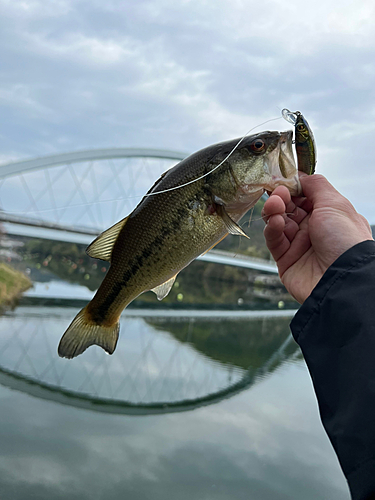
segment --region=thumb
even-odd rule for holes
[[[314,208],[318,208],[320,206],[325,206],[330,205],[330,201],[332,201],[342,196],[328,181],[323,175],[319,174],[309,175],[303,174],[299,176],[302,187],[304,196],[311,202]]]

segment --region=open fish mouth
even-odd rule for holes
[[[277,186],[282,185],[286,186],[289,190],[292,196],[298,196],[302,194],[302,190],[298,175],[298,173],[292,147],[293,131],[288,131],[280,133],[280,138],[275,149],[266,156],[264,166],[265,170],[269,175],[269,181],[265,187],[266,191],[273,191]]]

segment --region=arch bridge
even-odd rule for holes
[[[186,157],[186,153],[166,150],[137,148],[110,148],[73,152],[8,163],[0,166],[0,220],[8,233],[20,235],[89,244],[95,236],[131,212],[147,190],[163,172]],[[200,257],[202,260],[260,270],[264,272],[277,273],[276,265],[269,262],[215,250],[211,250],[208,254]]]

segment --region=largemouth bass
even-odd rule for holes
[[[91,302],[77,314],[61,339],[58,350],[60,357],[72,358],[80,354],[90,345],[97,344],[110,354],[114,353],[119,333],[119,318],[124,308],[144,291],[153,290],[160,300],[168,294],[178,273],[197,257],[214,246],[229,233],[246,236],[238,224],[239,220],[259,199],[266,190],[271,192],[277,185],[286,185],[294,196],[302,193],[292,151],[292,131],[282,133],[276,132],[265,132],[244,138],[220,143],[198,151],[176,165],[161,176],[131,214],[98,236],[86,250],[89,256],[111,262],[109,270]]]
[[[289,122],[295,125],[295,145],[297,156],[298,170],[310,175],[314,174],[317,160],[316,146],[314,137],[311,129],[307,121],[299,111],[291,112],[287,109],[282,109],[282,116]]]

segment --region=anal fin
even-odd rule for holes
[[[171,289],[173,285],[176,278],[177,274],[165,282],[150,290],[153,291],[156,295],[158,300],[161,300],[167,296]]]

